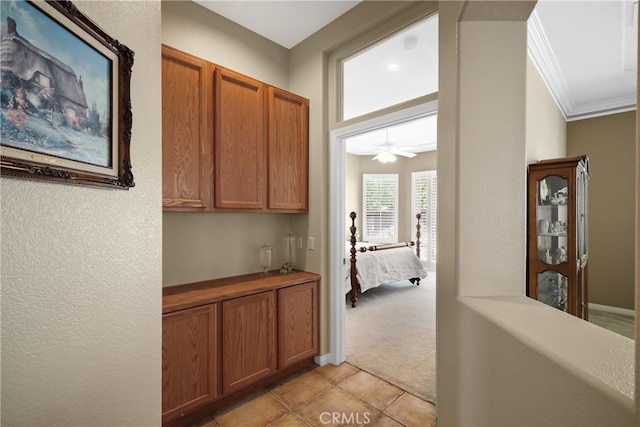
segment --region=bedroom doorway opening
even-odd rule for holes
[[[437,101],[431,100],[422,104],[336,130],[331,135],[331,156],[332,170],[330,194],[331,206],[331,297],[331,362],[336,365],[346,361],[426,400],[435,401],[435,252],[428,252],[429,247],[435,248],[435,243],[422,238],[437,235],[435,216],[430,217],[429,213],[436,210],[436,131],[422,129],[413,136],[424,141],[431,139],[430,149],[410,158],[397,159],[393,164],[386,164],[373,160],[375,153],[353,154],[359,149],[350,145],[354,140],[362,145],[363,135],[377,131],[385,135],[387,128],[416,126],[419,122],[427,122],[437,128]],[[431,269],[418,286],[407,281],[387,284],[360,294],[356,309],[350,306],[348,296],[350,265],[345,243],[349,238],[350,212],[355,211],[359,218],[363,209],[362,187],[364,174],[372,171],[378,173],[396,174],[400,184],[398,188],[398,230],[397,241],[416,241],[415,212],[421,212],[421,257],[426,265],[428,258],[432,260]],[[377,345],[376,342],[386,342],[388,346]],[[418,291],[420,298],[409,294]]]
[[[330,222],[329,263],[330,343],[331,351],[327,361],[336,365],[349,360],[346,355],[349,345],[372,345],[370,331],[355,334],[366,342],[357,344],[353,338],[347,339],[347,320],[353,326],[366,315],[365,309],[373,307],[373,303],[365,304],[365,297],[374,296],[379,289],[388,294],[374,299],[384,304],[393,303],[369,320],[359,323],[365,326],[377,322],[376,332],[395,327],[394,339],[382,338],[378,341],[391,341],[392,347],[378,350],[374,358],[408,371],[409,379],[404,382],[389,377],[387,381],[430,401],[435,401],[435,291],[431,300],[433,316],[431,322],[406,320],[408,312],[426,311],[417,303],[415,310],[409,307],[418,300],[403,292],[427,289],[429,280],[435,288],[435,271],[428,272],[427,279],[418,286],[407,281],[398,285],[391,284],[367,290],[353,309],[348,299],[350,265],[345,244],[349,239],[350,212],[356,212],[357,241],[372,232],[392,241],[416,241],[415,209],[421,213],[421,240],[421,257],[431,258],[435,267],[435,250],[430,253],[424,248],[435,247],[436,230],[430,231],[428,221],[435,227],[435,218],[429,219],[428,190],[437,188],[436,169],[438,62],[438,17],[436,8],[421,4],[396,19],[332,53],[329,59],[330,100],[329,117],[335,117],[335,122],[330,122]],[[398,181],[397,194],[390,195],[387,188],[373,195],[376,203],[365,204],[363,196],[363,180],[365,175],[395,175]],[[407,353],[412,351],[412,343],[396,340],[409,331],[423,333],[427,328],[426,322],[432,327],[428,338],[413,337],[413,341],[433,340],[429,346],[434,358],[416,357],[417,365],[407,363]],[[417,393],[409,387],[415,379],[429,370],[433,395]],[[364,367],[353,364],[384,379],[385,375],[370,367]],[[371,219],[371,229],[362,230]],[[423,364],[431,364],[431,370]],[[372,349],[364,352],[374,354]]]

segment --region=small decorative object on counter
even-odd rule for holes
[[[296,238],[290,230],[284,238],[285,262],[284,266],[287,272],[291,272],[293,270],[296,259]]]
[[[265,242],[260,248],[260,266],[263,270],[262,274],[267,275],[269,274],[268,271],[272,264],[272,247]]]

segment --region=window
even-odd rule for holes
[[[343,63],[343,120],[359,116],[438,91],[438,15],[435,14],[393,35],[347,59]]]
[[[398,174],[363,174],[363,240],[375,243],[396,243],[398,238]]]
[[[49,88],[50,86],[50,79],[46,76],[42,74],[38,74],[36,77],[36,80],[38,84],[45,88]]]
[[[421,242],[420,253],[421,257],[426,263],[427,268],[431,269],[435,269],[436,262],[437,232],[437,180],[436,171],[412,172],[412,230],[415,230],[417,221],[416,214],[420,212],[421,216],[420,224],[421,226]]]

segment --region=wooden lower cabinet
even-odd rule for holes
[[[278,334],[279,364],[279,368],[285,368],[309,357],[316,355],[318,351],[317,290],[316,282],[278,289],[278,320],[279,330]]]
[[[222,347],[223,379],[223,393],[228,394],[248,386],[274,373],[277,369],[276,346],[275,291],[270,291],[222,302],[223,318]]]
[[[176,312],[164,315],[162,325],[162,414],[163,422],[170,419],[176,418],[216,399],[217,395],[217,356],[218,350],[217,327],[217,304],[210,304],[205,306]]]
[[[256,274],[176,286],[163,289],[162,379],[163,386],[162,403],[162,425],[187,425],[214,408],[222,407],[252,390],[264,386],[313,362],[313,357],[318,354],[318,289],[320,277],[314,273],[296,272],[281,276],[275,272],[268,276]]]

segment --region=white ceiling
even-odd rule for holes
[[[361,1],[327,0],[286,0],[282,1],[262,0],[245,1],[241,0],[192,0],[197,3],[238,24],[288,49],[293,47],[358,4]]]
[[[636,109],[637,57],[637,0],[574,0],[570,1],[554,0],[540,0],[528,22],[529,32],[529,54],[541,74],[567,121]],[[344,1],[340,0],[316,1],[297,0],[289,1],[193,0],[205,7],[287,48],[293,47],[359,3],[361,1]],[[425,151],[423,143],[413,149],[403,143],[402,149],[416,152]],[[374,146],[380,144],[378,140],[371,142]],[[379,148],[373,147],[369,151],[374,152]]]

